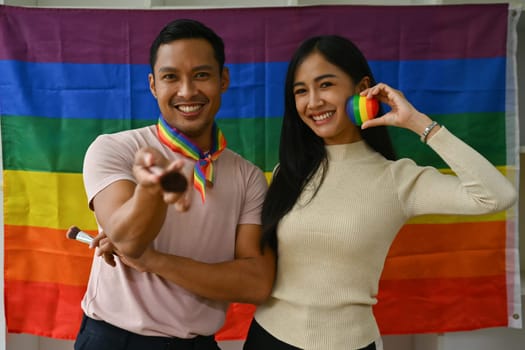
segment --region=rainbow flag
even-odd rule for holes
[[[425,112],[482,153],[517,185],[518,153],[515,54],[515,15],[505,4],[493,5],[423,6],[327,6],[190,10],[117,10],[41,9],[0,6],[0,105],[3,177],[5,313],[8,331],[66,339],[75,338],[81,317],[80,302],[85,288],[93,253],[83,245],[66,239],[66,229],[73,224],[95,234],[95,218],[87,206],[81,175],[84,152],[97,135],[155,123],[159,112],[147,86],[148,54],[151,41],[167,22],[180,17],[199,19],[214,29],[225,39],[227,63],[233,80],[216,119],[231,147],[269,173],[275,167],[283,106],[283,89],[287,62],[297,45],[307,37],[320,34],[341,34],[354,40],[367,56],[377,79],[402,90],[418,109]],[[374,310],[383,334],[442,332],[500,326],[521,327],[516,207],[508,211],[481,217],[429,216],[410,221],[403,228],[390,251],[380,283],[379,301]],[[422,165],[432,165],[447,173],[448,167],[411,132],[391,128],[396,150],[401,157],[409,156]],[[242,339],[254,309],[253,305],[233,304],[218,339]]]

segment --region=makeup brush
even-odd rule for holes
[[[71,226],[68,230],[66,234],[67,238],[79,241],[80,242],[88,244],[88,245],[92,243],[93,237],[86,233],[87,232],[81,231],[78,227],[74,226]]]

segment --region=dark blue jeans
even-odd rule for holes
[[[220,350],[213,336],[198,336],[195,338],[187,339],[167,337],[149,336],[145,336],[133,333],[119,328],[105,322],[92,319],[84,315],[78,335],[74,345],[74,350]]]
[[[243,350],[301,350],[301,349],[291,345],[283,342],[273,336],[268,332],[253,319],[250,326],[248,333],[247,338],[244,344]],[[357,350],[377,350],[374,342],[363,348]]]

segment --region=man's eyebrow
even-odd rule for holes
[[[166,66],[164,67],[160,67],[158,70],[158,72],[173,72],[177,71],[177,69],[173,67]]]
[[[192,71],[213,70],[213,66],[211,65],[201,65],[193,68],[192,67]],[[158,72],[175,72],[179,70],[175,67],[167,66],[163,67],[158,68]]]

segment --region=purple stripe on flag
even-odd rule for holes
[[[227,51],[227,63],[276,62],[288,61],[293,51],[306,36],[321,34],[339,34],[349,37],[359,45],[369,60],[411,60],[502,57],[506,55],[506,41],[508,4],[486,4],[479,5],[421,6],[329,6],[188,10],[126,10],[46,9],[0,6],[0,34],[11,38],[0,37],[0,59],[44,62],[147,64],[151,41],[166,23],[176,18],[193,18],[203,22],[215,30],[224,38]]]

